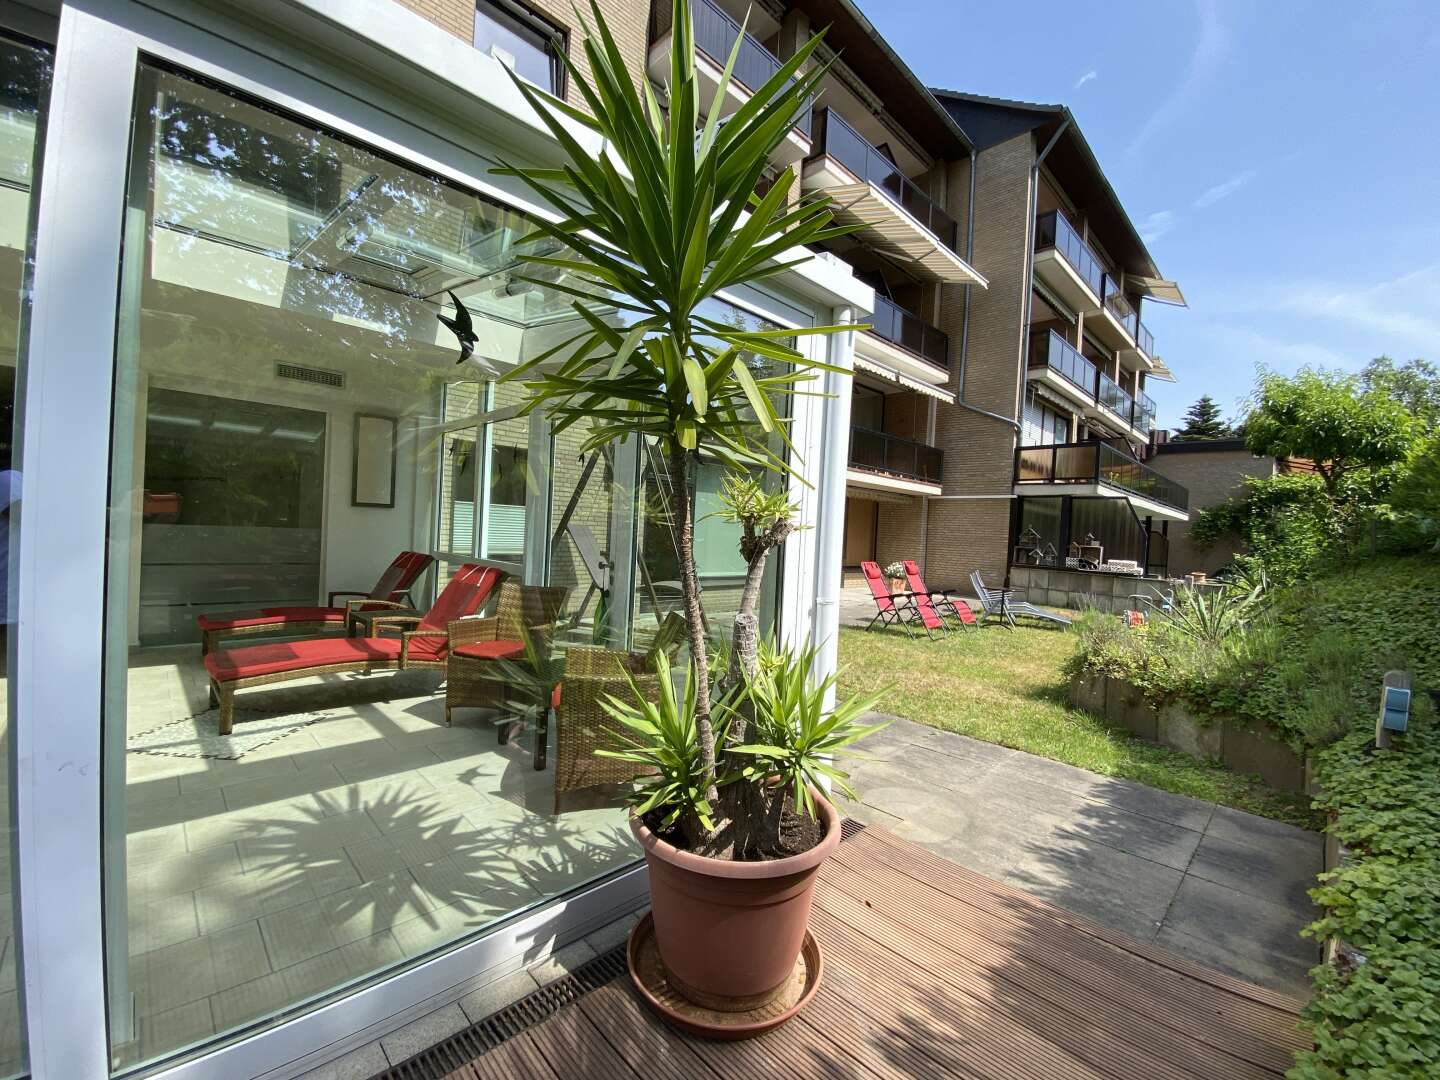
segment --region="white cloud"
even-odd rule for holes
[[[1301,283],[1284,290],[1277,300],[1277,307],[1308,318],[1334,320],[1379,336],[1375,352],[1410,349],[1432,353],[1440,334],[1440,319],[1435,316],[1435,296],[1440,287],[1440,261],[1367,286],[1339,286],[1323,283]]]
[[[1199,93],[1223,63],[1231,48],[1231,35],[1221,20],[1216,0],[1196,0],[1199,31],[1184,79],[1150,115],[1125,150],[1124,156],[1126,163],[1133,166],[1138,162],[1145,144],[1158,132],[1173,122]]]
[[[1074,89],[1078,89],[1086,84],[1100,77],[1097,69],[1090,69],[1079,78],[1074,85]]]
[[[1178,215],[1173,211],[1168,209],[1153,212],[1146,217],[1140,224],[1138,228],[1142,239],[1146,244],[1153,243],[1172,230],[1178,222]]]
[[[1248,169],[1225,181],[1209,188],[1194,201],[1194,208],[1202,209],[1222,200],[1234,193],[1254,179],[1257,172],[1253,169]]]

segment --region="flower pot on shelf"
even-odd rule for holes
[[[765,1016],[764,1026],[739,1021],[714,1023],[712,1031],[680,1018],[692,1031],[728,1039],[757,1033],[789,1018],[812,996],[818,977],[818,949],[807,936],[814,885],[822,864],[840,843],[840,814],[817,792],[814,798],[823,833],[817,845],[797,855],[769,861],[732,861],[709,858],[678,849],[654,834],[633,814],[630,826],[644,850],[649,873],[654,937],[669,987],[703,1012]],[[815,967],[804,997],[787,1010],[775,999],[792,987],[802,947],[806,948],[806,963]]]

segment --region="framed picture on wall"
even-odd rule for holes
[[[354,422],[352,477],[352,506],[393,508],[395,504],[397,437],[397,421],[395,417],[357,413]]]

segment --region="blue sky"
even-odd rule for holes
[[[927,84],[1069,106],[1164,274],[1179,281],[1191,305],[1187,310],[1150,306],[1145,319],[1179,384],[1152,383],[1162,425],[1169,426],[1204,392],[1232,413],[1253,384],[1256,364],[1287,372],[1308,364],[1357,369],[1375,354],[1440,359],[1440,2],[1393,0],[1370,4],[1172,0],[1161,3],[959,3],[954,0],[858,0],[867,15]]]

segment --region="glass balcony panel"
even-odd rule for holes
[[[952,251],[956,249],[958,231],[956,223],[942,208],[832,109],[823,109],[816,112],[814,154],[832,157],[861,180],[873,184],[914,217]]]
[[[1124,419],[1128,422],[1131,417],[1133,406],[1133,400],[1130,394],[1105,373],[1100,372],[1098,384],[1098,399],[1100,404]]]
[[[1089,397],[1094,399],[1097,373],[1095,365],[1081,354],[1054,330],[1032,336],[1029,363],[1030,367],[1048,367]]]
[[[1018,447],[1015,459],[1015,483],[1020,484],[1105,484],[1181,510],[1188,509],[1188,492],[1186,488],[1123,452],[1105,443],[1076,443],[1051,446]]]
[[[1138,315],[1134,308],[1119,290],[1114,278],[1105,274],[1105,303],[1107,308],[1124,327],[1132,339],[1137,339],[1139,323]]]
[[[781,67],[783,62],[755,38],[743,30],[742,26],[712,0],[697,0],[691,5],[695,46],[723,69],[737,40],[741,41],[732,77],[750,91],[759,90]],[[651,42],[670,32],[672,11],[669,3],[655,3],[652,12]],[[812,111],[808,106],[795,127],[807,136],[811,135]]]
[[[1037,219],[1036,251],[1054,248],[1082,278],[1098,297],[1103,296],[1105,273],[1099,261],[1067,219],[1057,211],[1050,211]]]
[[[948,368],[948,336],[889,300],[877,294],[875,298],[875,311],[870,320],[873,332],[879,337],[908,350],[941,367]]]
[[[1154,358],[1154,341],[1153,336],[1143,323],[1139,323],[1137,315],[1137,324],[1138,330],[1135,334],[1138,346],[1147,356]]]
[[[888,473],[929,483],[940,484],[943,453],[938,449],[916,441],[867,428],[851,426],[849,464],[858,469]]]

